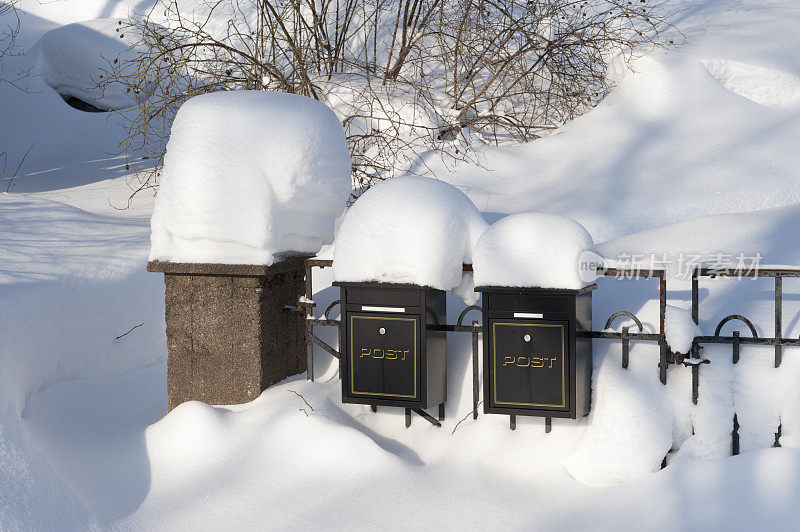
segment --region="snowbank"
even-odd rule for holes
[[[207,94],[193,98],[181,107],[173,124],[151,224],[152,230],[150,259],[166,261],[241,264],[271,264],[283,254],[314,254],[333,239],[334,220],[341,214],[351,189],[349,153],[341,125],[332,111],[320,102],[297,95],[259,91],[238,91]]]
[[[102,110],[123,109],[135,105],[136,101],[132,93],[126,92],[126,87],[122,83],[111,84],[101,91],[97,85],[111,68],[118,58],[123,61],[134,53],[131,49],[130,39],[126,40],[120,29],[119,18],[104,18],[83,22],[70,24],[49,31],[42,36],[38,44],[38,51],[41,69],[46,83],[64,98],[74,97]]]
[[[580,224],[563,216],[539,213],[523,213],[506,217],[492,224],[479,239],[474,249],[474,277],[476,286],[503,286],[578,289],[588,284],[580,277],[579,262],[583,253],[593,248],[592,238]]]
[[[673,305],[667,305],[665,317],[665,332],[666,340],[672,351],[685,354],[690,351],[694,337],[703,335],[700,329],[692,319],[690,311]]]
[[[657,370],[658,349],[648,345],[636,344],[631,347],[629,369],[622,369],[620,357],[617,353],[607,352],[600,368],[596,368],[593,393],[593,409],[586,432],[573,453],[562,462],[564,466],[573,478],[585,484],[596,486],[611,485],[632,480],[659,470],[662,461],[672,445],[672,418],[666,398],[664,387],[659,383]]]
[[[365,192],[347,213],[340,227],[334,252],[334,275],[336,281],[375,281],[391,283],[408,283],[448,290],[458,287],[462,281],[462,264],[471,262],[473,245],[487,225],[475,206],[461,191],[449,184],[429,178],[407,176],[382,182]]]
[[[163,281],[142,268],[147,251],[147,220],[127,220],[89,214],[62,203],[13,194],[0,194],[0,529],[94,529],[92,513],[72,491],[72,479],[59,477],[39,452],[39,440],[31,441],[27,423],[30,397],[43,388],[59,381],[78,379],[101,379],[160,362],[166,358],[163,311]],[[74,420],[80,411],[68,406],[71,431],[90,439],[97,434]],[[115,402],[103,399],[104,408]]]

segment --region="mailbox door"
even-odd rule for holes
[[[503,318],[489,318],[489,346],[486,363],[490,369],[488,373],[489,408],[499,413],[504,411],[535,414],[527,411],[568,411],[570,406],[569,327],[569,321],[541,320],[527,320]]]
[[[421,372],[421,324],[419,315],[398,315],[354,312],[347,315],[347,344],[345,369],[347,373],[345,394],[353,398],[413,402],[419,401],[422,393]]]

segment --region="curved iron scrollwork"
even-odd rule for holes
[[[470,311],[475,310],[480,311],[483,315],[483,307],[476,305],[472,305],[465,308],[460,314],[457,320],[456,326],[459,327],[463,326],[463,320]]]
[[[325,320],[329,320],[329,313],[334,307],[339,305],[340,304],[340,300],[335,300],[327,307],[322,315],[322,319]]]
[[[714,336],[719,338],[723,326],[728,322],[734,320],[738,320],[746,324],[750,330],[753,338],[758,338],[758,335],[754,326],[747,318],[741,315],[733,314],[726,317],[720,321],[715,330]]]
[[[633,320],[638,327],[640,333],[644,331],[643,326],[641,322],[633,313],[626,311],[618,311],[609,317],[604,327],[603,331],[610,329],[614,321],[619,317],[624,316],[629,318]]]

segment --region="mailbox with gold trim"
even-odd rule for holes
[[[484,413],[553,417],[578,418],[588,414],[590,406],[592,363],[592,340],[580,333],[591,330],[591,296],[596,284],[577,290],[532,288],[482,287],[475,290],[481,292],[485,326],[484,347]]]
[[[423,409],[442,404],[446,401],[446,333],[442,330],[431,330],[431,326],[443,326],[446,322],[446,305],[444,291],[419,286],[372,283],[337,283],[341,290],[341,311],[340,344],[342,351],[340,362],[343,402],[403,407],[411,409]]]

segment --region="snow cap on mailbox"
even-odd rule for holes
[[[472,248],[487,224],[471,200],[454,186],[432,178],[405,176],[384,181],[367,190],[345,214],[336,239],[333,264],[335,280],[343,282],[377,282],[420,285],[443,290],[458,288],[462,280],[462,264],[472,262]]]
[[[492,224],[479,239],[474,250],[474,281],[476,286],[483,287],[490,286],[539,288],[579,289],[594,281],[594,271],[581,273],[580,266],[587,258],[592,259],[599,256],[590,253],[594,246],[592,238],[585,228],[572,219],[557,215],[541,213],[522,213],[507,216]]]
[[[342,126],[333,111],[320,102],[302,96],[264,91],[231,91],[206,94],[190,99],[179,109],[172,126],[151,225],[151,260],[178,262],[270,265],[286,255],[316,254],[324,244],[332,243],[335,219],[341,215],[351,190],[351,162]]]

